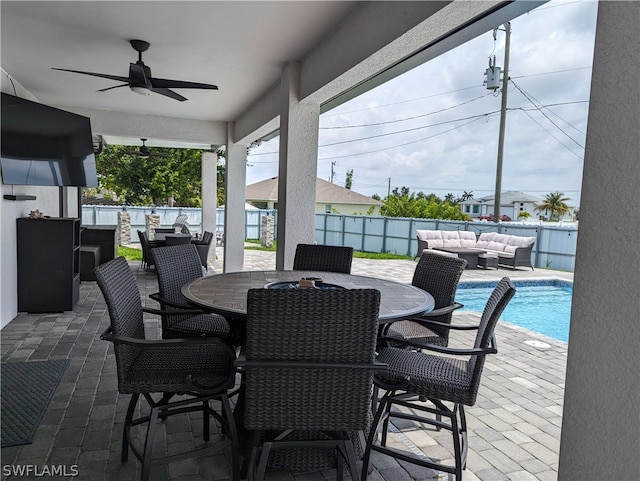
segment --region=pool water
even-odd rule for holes
[[[505,321],[554,338],[566,342],[568,341],[572,291],[572,283],[563,281],[544,281],[546,282],[524,283],[514,282],[516,289],[516,294],[504,310],[501,319]],[[495,285],[486,284],[460,283],[456,295],[456,301],[465,305],[459,311],[475,311],[481,313]]]

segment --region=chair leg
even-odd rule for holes
[[[269,457],[272,448],[273,442],[263,442],[260,457],[254,479],[256,481],[263,481],[265,476],[267,466]]]
[[[261,432],[256,430],[252,432],[251,444],[251,448],[250,452],[245,457],[242,468],[241,473],[241,478],[244,479],[253,480],[254,478],[255,464],[259,449],[259,443]]]
[[[371,425],[363,457],[363,461],[361,477],[361,481],[367,481],[368,472],[371,452],[376,437],[378,426],[384,412],[387,411],[388,398],[391,392],[386,392],[378,403],[378,407]],[[386,431],[384,434],[386,441]]]
[[[210,423],[208,409],[209,405],[209,401],[206,399],[203,403],[203,438],[204,442],[208,442],[210,438]]]
[[[466,465],[468,448],[467,428],[466,421],[466,417],[464,407],[464,405],[459,405],[460,430],[461,436],[462,449],[461,454],[461,469],[464,470],[466,469]]]
[[[124,424],[122,441],[121,454],[121,462],[124,463],[128,461],[129,446],[130,440],[130,430],[133,416],[135,408],[137,404],[139,398],[139,394],[132,394],[129,405],[126,414]]]
[[[239,435],[235,421],[233,409],[229,400],[228,396],[223,396],[220,401],[222,405],[223,416],[226,420],[227,425],[228,437],[230,437],[232,444],[232,477],[233,481],[240,481],[241,470],[240,469],[240,454]]]
[[[358,470],[357,465],[354,447],[350,439],[346,438],[348,439],[341,444],[343,445],[339,447],[339,452],[341,452],[343,456],[338,456],[341,467],[342,465],[342,459],[339,459],[344,456],[350,471],[352,480],[356,480],[360,478],[360,474]],[[342,446],[344,446],[344,451],[342,450]],[[367,471],[363,469],[363,471]]]
[[[158,418],[158,412],[160,408],[154,405],[151,410],[149,418],[146,436],[144,446],[144,452],[142,462],[142,468],[141,481],[148,481],[150,478],[151,461],[153,448],[153,444]]]

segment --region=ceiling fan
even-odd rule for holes
[[[216,85],[176,80],[153,78],[149,67],[145,65],[142,59],[142,53],[148,50],[150,44],[142,40],[130,40],[131,47],[138,52],[138,61],[130,64],[128,77],[58,68],[51,69],[62,71],[81,74],[124,82],[123,84],[98,90],[100,92],[122,87],[128,87],[133,91],[142,95],[150,95],[151,92],[166,96],[179,101],[184,101],[188,99],[172,90],[170,88],[202,89],[219,89]]]
[[[146,138],[141,138],[142,146],[136,151],[131,151],[127,154],[139,156],[139,158],[160,157],[169,157],[170,155],[166,153],[158,152],[151,152],[145,144],[147,140]]]

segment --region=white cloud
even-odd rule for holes
[[[354,169],[354,190],[367,195],[387,195],[389,177],[392,187],[408,186],[413,191],[433,192],[443,197],[448,191],[458,195],[465,191],[472,191],[476,197],[494,193],[496,164],[501,96],[490,93],[482,84],[490,55],[495,55],[496,65],[503,67],[505,31],[499,29],[495,43],[491,31],[322,115],[321,120],[318,176],[328,179],[334,161],[335,181],[343,184],[347,170]],[[552,1],[531,12],[511,21],[510,72],[504,154],[502,190],[519,190],[538,196],[554,191],[561,191],[577,205],[579,201],[590,83],[597,1],[561,2]],[[277,154],[263,154],[278,151],[278,138],[255,148],[248,160],[247,184],[277,175]],[[368,127],[336,128],[363,125]]]

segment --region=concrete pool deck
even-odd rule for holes
[[[3,362],[55,359],[70,359],[70,364],[42,422],[32,444],[1,449],[3,472],[5,466],[44,465],[77,465],[79,480],[137,480],[140,473],[139,463],[131,456],[128,463],[121,464],[119,458],[122,423],[129,396],[118,395],[113,349],[110,344],[99,339],[99,335],[109,322],[104,301],[95,282],[82,282],[80,300],[74,311],[57,314],[21,314],[1,331]],[[464,481],[537,480],[556,480],[557,475],[567,344],[501,321],[497,328],[498,354],[487,358],[476,405],[467,409],[469,448],[467,468],[463,473]],[[174,481],[231,480],[228,457],[217,455],[152,468],[152,479]],[[450,458],[448,433],[403,425],[403,436],[390,435],[390,443],[406,449],[417,448],[431,458],[445,460]],[[437,472],[404,463],[373,453],[370,481],[432,480]],[[417,260],[381,261],[355,258],[352,270],[354,274],[391,278],[403,282],[410,282]],[[572,274],[547,270],[501,269],[464,271],[463,280],[497,280],[506,275],[514,279],[572,279]],[[170,420],[161,428],[168,436],[159,435],[163,449],[172,450],[199,439],[199,423],[192,418]],[[335,471],[329,470],[309,473],[269,472],[268,480],[281,481],[335,480]],[[246,249],[244,270],[274,269],[275,253]],[[155,305],[146,297],[158,288],[155,273],[138,269],[139,262],[131,262],[141,291],[148,305]],[[157,334],[159,325],[154,317],[148,317],[147,327]],[[474,320],[475,314],[458,314],[456,320]],[[451,345],[463,345],[469,340],[457,336]],[[2,475],[2,479],[15,480],[30,478]]]

